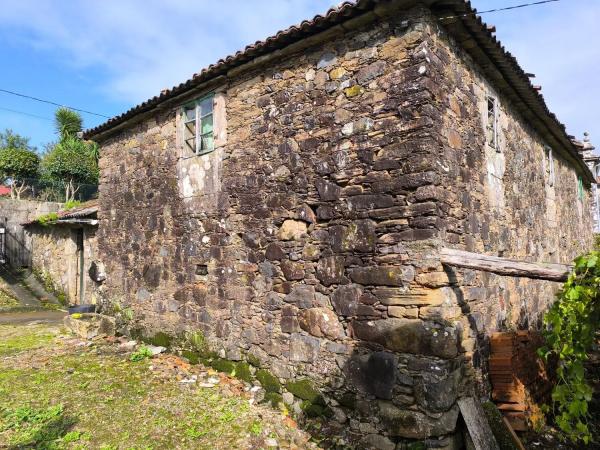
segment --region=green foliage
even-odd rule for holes
[[[94,142],[81,140],[77,135],[82,129],[82,118],[77,112],[64,108],[59,108],[55,114],[55,122],[56,130],[60,137],[57,143],[49,145],[42,160],[41,169],[43,178],[48,181],[65,182],[66,200],[73,200],[78,189],[77,184],[97,184],[99,175],[98,164],[98,146]]]
[[[56,212],[52,212],[41,216],[36,219],[37,223],[43,226],[47,226],[57,221],[59,217],[57,213]]]
[[[60,136],[61,141],[62,140],[68,137],[76,137],[78,133],[82,131],[83,122],[80,114],[67,108],[61,107],[55,111],[55,126],[56,130]]]
[[[40,160],[35,148],[29,145],[29,139],[14,133],[8,129],[4,133],[0,132],[0,182],[4,182],[10,180],[12,185],[11,196],[18,198],[28,187],[25,179],[36,177],[39,171]]]
[[[56,181],[63,181],[69,183],[94,184],[98,182],[98,167],[97,160],[94,155],[96,150],[96,144],[91,142],[87,142],[72,136],[67,136],[66,138],[58,142],[44,157],[42,161],[42,167],[48,179]]]
[[[68,200],[64,205],[63,209],[66,211],[68,211],[72,209],[81,205],[82,203],[81,201],[75,200]]]
[[[0,432],[11,431],[10,448],[25,448],[48,449],[61,448],[60,444],[64,442],[69,430],[75,423],[74,419],[64,415],[62,404],[42,409],[35,409],[28,406],[23,406],[7,412],[3,414]],[[73,442],[73,435],[66,439],[69,442]]]
[[[147,358],[151,358],[152,356],[152,351],[146,346],[141,346],[137,351],[132,353],[130,357],[130,361],[135,362],[141,361]]]
[[[193,349],[201,353],[206,352],[207,350],[207,346],[205,338],[201,331],[196,331],[194,332],[188,332],[186,335],[186,339]]]
[[[249,429],[249,430],[253,435],[257,436],[261,435],[263,430],[262,427],[261,423],[258,421],[254,421],[251,425]]]
[[[592,398],[592,388],[586,381],[585,376],[584,363],[593,344],[595,333],[600,324],[600,251],[593,251],[575,259],[574,269],[558,295],[557,300],[544,317],[546,346],[539,350],[541,356],[547,360],[556,356],[560,362],[557,370],[558,382],[552,393],[555,421],[559,428],[574,442],[590,443],[591,436],[587,421],[588,417],[588,404]]]
[[[0,173],[5,178],[11,178],[14,180],[21,180],[25,178],[33,178],[37,175],[39,166],[39,157],[35,151],[25,148],[20,148],[8,147],[6,148],[0,148]]]
[[[34,150],[35,152],[35,148],[29,145],[29,138],[23,137],[9,129],[7,129],[3,132],[0,132],[0,149],[9,148],[14,148]]]

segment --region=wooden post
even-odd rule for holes
[[[517,277],[522,277],[560,282],[566,281],[572,269],[572,266],[560,264],[546,263],[537,263],[518,261],[506,258],[486,255],[454,249],[446,248],[442,248],[440,252],[441,256],[441,262],[446,265],[490,272],[502,275]]]

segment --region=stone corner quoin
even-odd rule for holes
[[[186,331],[201,331],[211,349],[225,359],[255,361],[283,382],[308,378],[322,394],[341,430],[395,442],[436,437],[454,442],[458,413],[456,398],[470,380],[484,380],[487,335],[507,327],[535,327],[557,288],[556,283],[513,279],[467,270],[454,270],[441,266],[438,251],[442,246],[557,262],[567,262],[592,240],[586,214],[589,192],[578,198],[576,168],[558,155],[553,162],[555,182],[548,187],[543,139],[481,73],[476,63],[461,49],[425,8],[415,8],[384,17],[302,49],[228,75],[220,84],[192,94],[188,101],[218,91],[214,120],[215,150],[199,156],[187,153],[182,137],[181,102],[131,121],[101,139],[98,251],[108,277],[99,290],[100,302],[107,308],[115,303],[133,310],[133,319],[125,324],[150,336],[160,331],[174,336]],[[498,151],[490,152],[486,143],[486,97],[490,91],[498,98]],[[581,201],[583,213],[572,207]]]

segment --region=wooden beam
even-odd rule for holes
[[[572,266],[560,264],[544,263],[536,263],[512,260],[512,259],[486,255],[454,249],[446,248],[442,248],[440,253],[441,255],[441,262],[446,265],[490,272],[501,275],[516,277],[522,277],[554,281],[566,281],[572,269]]]
[[[487,421],[485,413],[481,404],[472,397],[459,398],[457,402],[475,448],[475,450],[501,450]]]

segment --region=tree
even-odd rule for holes
[[[79,138],[78,134],[82,129],[82,119],[78,113],[65,108],[59,108],[55,114],[55,122],[56,130],[59,135],[59,141],[46,152],[42,161],[42,167],[46,178],[55,181],[65,182],[65,201],[74,200],[79,188],[79,184],[96,184],[98,180],[98,148],[96,144],[90,141],[85,141]]]
[[[76,194],[79,189],[79,184],[94,184],[98,182],[98,166],[97,161],[94,155],[96,144],[90,142],[86,142],[76,137],[69,136],[57,143],[48,154],[45,155],[42,165],[46,173],[50,179],[63,181],[65,184],[65,201],[74,200]]]
[[[77,133],[81,132],[83,123],[80,114],[67,108],[61,107],[55,113],[55,127],[60,137],[60,141],[68,137],[76,137]]]
[[[29,139],[21,136],[7,129],[4,133],[0,132],[0,177],[3,181],[10,180],[11,188],[11,197],[20,199],[22,193],[28,189],[27,179],[36,177],[38,173],[40,160],[35,149],[29,145]]]
[[[0,132],[0,149],[8,148],[12,148],[27,149],[35,150],[35,148],[29,145],[29,138],[21,136],[10,129],[6,129],[4,132]]]

